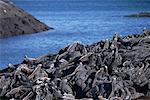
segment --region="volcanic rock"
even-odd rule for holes
[[[138,34],[124,37],[120,37],[117,33],[112,39],[98,42],[91,45],[84,45],[78,42],[77,42],[62,49],[56,54],[49,54],[36,58],[31,58],[26,56],[24,60],[21,64],[15,65],[9,64],[8,68],[0,70],[0,97],[5,98],[17,100],[141,100],[145,99],[149,100],[150,92],[150,31],[145,30],[143,34]]]
[[[23,10],[14,5],[13,3],[8,0],[0,0],[0,38],[2,38],[18,35],[34,33],[45,31],[51,29],[53,29],[49,27],[45,24],[41,22],[34,17]]]

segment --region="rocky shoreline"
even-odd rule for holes
[[[9,65],[6,69],[0,70],[0,96],[1,98],[17,100],[78,100],[136,100],[134,99],[141,100],[136,98],[142,98],[143,96],[147,96],[148,100],[150,95],[150,30],[145,30],[143,34],[139,34],[128,36],[122,38],[116,33],[113,39],[109,40],[101,41],[91,45],[86,46],[78,42],[70,45],[62,49],[56,54],[48,54],[38,58],[30,58],[26,56],[23,62],[17,65]]]
[[[44,31],[51,29],[54,29],[41,22],[34,17],[23,10],[14,5],[13,3],[8,0],[0,0],[0,38],[4,38],[13,36],[27,34],[36,33]]]

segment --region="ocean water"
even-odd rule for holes
[[[62,48],[66,45],[70,44],[76,41],[81,41],[81,43],[88,45],[94,43],[103,39],[110,38],[114,35],[115,32],[119,32],[122,36],[130,34],[143,32],[142,31],[145,26],[148,29],[150,29],[150,18],[135,18],[123,17],[126,15],[146,11],[150,11],[150,0],[12,0],[14,4],[15,4],[36,17],[38,19],[50,26],[56,29],[55,30],[43,32],[35,34],[18,36],[4,39],[0,39],[0,68],[4,68],[6,66],[10,63],[15,64],[20,63],[25,55],[27,55],[30,57],[37,57],[49,53],[56,53]]]

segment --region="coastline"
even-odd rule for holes
[[[150,69],[149,65],[150,57],[149,53],[150,51],[150,30],[145,30],[143,34],[129,35],[131,36],[121,37],[116,33],[112,40],[106,40],[95,43],[91,45],[86,46],[77,42],[66,47],[60,50],[58,54],[48,54],[41,57],[35,58],[30,58],[26,56],[23,62],[17,65],[9,65],[7,69],[0,70],[0,89],[2,90],[0,93],[0,97],[6,97],[10,99],[21,99],[25,100],[32,99],[41,99],[45,100],[58,99],[69,99],[73,100],[78,99],[91,99],[89,100],[98,99],[100,100],[105,99],[126,99],[136,99],[143,96],[150,96],[150,87],[148,87],[150,84]]]
[[[16,4],[14,4],[8,0],[0,0],[0,38],[3,38],[0,44],[0,49],[2,52],[0,62],[7,61],[4,63],[9,65],[0,71],[0,100],[144,100],[150,100],[150,30],[145,30],[150,28],[149,22],[150,12],[145,12],[149,10],[149,2],[145,0],[141,2],[137,0],[133,1],[127,0],[125,2],[113,0],[102,1],[94,0],[95,1],[88,0],[84,1],[80,0],[71,1],[63,0],[54,0],[53,2],[49,0],[34,0],[30,1],[26,0],[23,1],[19,0],[11,0]],[[5,39],[12,36],[42,32],[43,31],[47,31],[42,34],[35,34],[27,36],[21,36]],[[79,40],[85,43],[91,42],[89,46],[78,42],[68,45],[66,44],[76,40]],[[137,33],[144,27],[143,33],[124,36],[124,35],[132,33]],[[103,40],[101,38],[109,37],[116,31],[123,34],[115,33],[115,35],[111,38]],[[51,22],[57,32],[51,33],[48,30],[52,31]],[[38,58],[34,58],[27,56],[24,57],[22,62],[20,62],[21,58],[26,54]],[[8,64],[8,62],[15,63],[19,59],[19,64]],[[45,54],[52,51],[58,51],[60,52]],[[139,13],[133,13],[136,11],[146,11]],[[37,57],[38,54],[42,54],[44,56]],[[31,15],[27,12],[31,12],[34,16]],[[35,15],[38,19],[34,18]],[[49,25],[48,27],[45,23]],[[61,50],[60,48],[64,46]]]

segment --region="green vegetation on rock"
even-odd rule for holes
[[[150,12],[142,12],[140,13],[134,14],[130,14],[124,17],[150,17]]]

